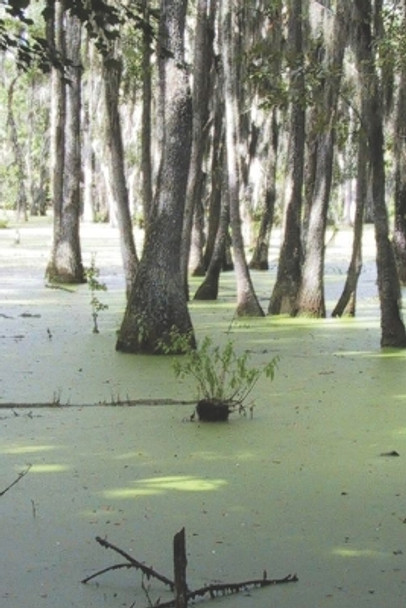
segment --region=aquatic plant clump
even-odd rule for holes
[[[200,420],[211,421],[227,420],[230,413],[234,411],[246,413],[245,403],[261,376],[264,375],[272,381],[280,357],[276,356],[264,367],[250,367],[249,362],[249,353],[237,354],[234,345],[233,341],[229,340],[223,348],[214,345],[210,337],[205,337],[199,346],[195,349],[189,349],[184,358],[174,360],[174,367],[175,375],[180,378],[191,378],[195,381],[198,399],[196,411]],[[253,405],[249,408],[252,412]]]
[[[108,305],[101,302],[95,293],[102,291],[107,291],[107,286],[99,280],[100,271],[96,264],[96,255],[93,253],[91,257],[91,262],[89,268],[85,269],[85,274],[89,290],[91,295],[90,304],[92,313],[93,325],[93,333],[99,333],[98,322],[98,318],[99,312],[108,309]]]

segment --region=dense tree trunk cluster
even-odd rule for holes
[[[362,269],[362,236],[365,220],[374,221],[383,346],[406,347],[406,334],[401,315],[400,286],[406,283],[406,152],[404,118],[406,106],[406,2],[285,0],[258,1],[160,0],[118,5],[106,0],[95,3],[62,0],[22,4],[15,0],[7,4],[9,23],[0,18],[0,47],[18,51],[17,62],[28,67],[25,74],[18,74],[10,52],[2,57],[1,70],[6,112],[0,158],[5,159],[7,143],[12,153],[12,167],[0,189],[4,201],[24,222],[29,210],[45,212],[47,196],[54,223],[53,242],[46,274],[49,281],[79,283],[84,280],[79,231],[81,219],[109,219],[119,227],[128,302],[116,347],[126,352],[167,352],[175,335],[185,337],[183,344],[195,344],[187,299],[217,299],[221,271],[234,268],[236,283],[236,315],[263,316],[249,269],[269,269],[269,243],[274,224],[282,231],[276,276],[266,313],[326,317],[324,283],[327,230],[330,224],[352,221],[353,243],[345,285],[331,315],[356,314],[357,281]],[[16,42],[10,24],[14,19],[25,32],[26,48]],[[341,201],[349,184],[354,184],[355,202],[349,212]],[[143,246],[138,260],[133,229],[135,224],[144,230]],[[205,275],[195,294],[189,294],[189,274]],[[48,61],[49,75],[35,66],[35,56],[43,67]],[[28,91],[38,111],[27,110]],[[37,35],[43,17],[45,45]]]

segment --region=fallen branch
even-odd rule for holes
[[[66,284],[54,283],[45,283],[45,288],[46,288],[65,291],[69,293],[76,293],[77,290],[76,287],[70,286],[64,285]]]
[[[107,567],[90,575],[82,580],[81,582],[85,584],[94,578],[107,572],[113,570],[124,568],[130,568],[135,567],[132,563],[124,562],[126,563],[117,564],[110,566]]]
[[[125,407],[148,406],[177,405],[194,405],[197,400],[181,400],[168,398],[168,399],[161,398],[159,399],[139,398],[141,399],[119,399],[115,402],[109,403],[105,401],[96,403],[77,403],[77,404],[54,402],[56,401],[36,402],[21,402],[17,403],[13,402],[4,402],[0,403],[0,409],[9,409],[48,408],[57,406],[61,408],[88,407]]]
[[[0,496],[2,496],[8,491],[15,485],[27,474],[30,469],[32,465],[30,464],[29,464],[26,469],[19,473],[17,478],[8,486],[4,489],[5,490],[0,491]]]
[[[86,583],[93,578],[110,570],[125,567],[133,567],[142,571],[146,576],[148,580],[151,578],[155,578],[171,588],[169,589],[174,590],[174,582],[165,576],[155,571],[154,569],[143,564],[121,549],[108,541],[100,537],[96,537],[96,541],[102,546],[106,548],[110,548],[124,557],[128,560],[129,564],[121,564],[109,567],[97,572],[82,580],[81,582]]]
[[[291,583],[299,580],[296,574],[290,574],[283,578],[277,579],[268,579],[265,569],[261,578],[232,583],[215,583],[190,591],[187,586],[186,577],[186,564],[187,566],[184,528],[174,536],[173,550],[175,581],[171,580],[135,559],[126,552],[104,539],[96,536],[96,541],[104,547],[112,549],[127,559],[128,563],[114,565],[103,569],[82,580],[81,583],[86,583],[92,579],[110,570],[135,567],[143,572],[148,579],[155,578],[168,585],[175,595],[174,599],[163,603],[159,601],[153,605],[147,593],[150,606],[156,606],[160,608],[187,608],[188,601],[207,595],[212,599],[218,597],[245,591],[250,587],[264,587],[273,585]],[[143,581],[142,588],[146,591]]]
[[[254,579],[246,581],[234,583],[219,583],[208,585],[198,590],[192,591],[188,594],[188,599],[193,599],[209,594],[212,599],[220,594],[223,595],[238,593],[245,590],[250,587],[257,587],[261,588],[278,584],[284,584],[294,582],[298,582],[298,578],[296,574],[290,574],[285,577],[278,579],[269,579],[265,576],[260,579]]]
[[[196,590],[187,593],[187,600],[192,600],[205,595],[209,595],[210,599],[214,599],[219,595],[223,596],[238,593],[245,591],[250,587],[263,587],[272,585],[289,583],[298,581],[296,574],[290,574],[285,577],[280,579],[270,579],[266,578],[258,579],[254,579],[246,581],[234,583],[217,583],[205,586]],[[159,608],[176,608],[175,600],[170,600],[164,603],[159,603]]]

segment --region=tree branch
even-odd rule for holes
[[[261,579],[255,579],[234,583],[218,583],[204,586],[204,587],[188,592],[187,596],[187,600],[192,600],[205,595],[210,595],[210,599],[214,599],[220,595],[224,596],[225,595],[237,593],[244,591],[249,587],[262,587],[280,584],[284,584],[298,581],[299,580],[296,574],[290,574],[283,578],[279,579],[269,579],[265,577]],[[175,600],[170,600],[167,602],[159,604],[159,608],[175,608]]]
[[[29,464],[26,469],[19,473],[18,477],[8,486],[4,489],[5,490],[0,491],[0,496],[2,496],[15,485],[28,473],[32,465],[30,464]]]
[[[111,569],[126,567],[133,567],[142,571],[148,579],[155,578],[171,588],[173,592],[174,586],[174,582],[158,572],[135,559],[130,555],[118,547],[106,540],[96,536],[96,541],[102,546],[113,550],[121,555],[128,560],[129,564],[121,564],[104,569],[82,580],[81,583],[86,583],[93,578]]]
[[[94,578],[107,572],[111,570],[114,570],[122,568],[131,568],[135,566],[127,561],[126,563],[116,564],[105,568],[92,574],[85,578],[81,580],[81,583],[85,584]]]

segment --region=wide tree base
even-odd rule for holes
[[[211,282],[205,279],[201,284],[194,295],[193,299],[196,300],[213,301],[217,300],[218,296],[218,280]]]
[[[392,331],[387,329],[382,330],[381,340],[380,344],[381,348],[399,348],[403,349],[406,348],[406,335],[402,324],[397,332],[396,330]]]
[[[144,255],[140,262],[135,278],[133,287],[119,332],[116,344],[116,350],[126,353],[143,354],[181,354],[196,346],[192,323],[188,309],[186,296],[179,272],[172,272],[171,267],[167,268],[162,260],[158,264],[159,254],[154,255]]]
[[[55,263],[50,263],[47,268],[45,274],[47,281],[52,284],[63,284],[72,285],[77,284],[77,285],[86,283],[86,278],[84,272],[83,267],[80,267],[76,270],[70,270],[66,268],[59,268]]]

